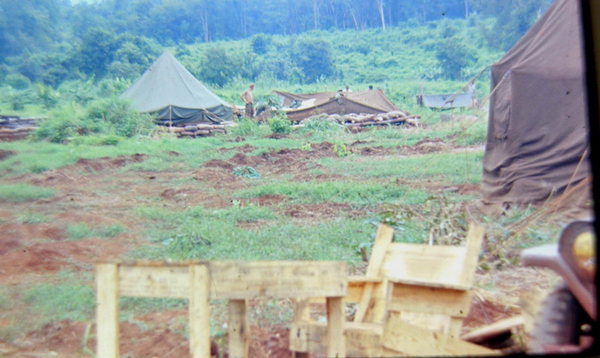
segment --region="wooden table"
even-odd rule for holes
[[[345,262],[285,261],[240,262],[236,261],[176,262],[138,261],[134,262],[104,262],[96,264],[97,296],[97,358],[119,358],[119,296],[180,298],[189,300],[190,352],[194,358],[210,358],[210,299],[225,299],[229,301],[228,345],[230,358],[244,358],[248,356],[249,341],[248,300],[259,297],[303,299],[317,297],[326,297],[327,307],[327,340],[329,357],[345,357],[344,321],[345,313],[342,299],[347,293],[347,268]]]

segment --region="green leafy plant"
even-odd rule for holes
[[[345,157],[351,155],[349,154],[353,154],[351,152],[344,143],[340,141],[336,141],[335,143],[334,141],[334,150],[338,156],[339,157]]]
[[[241,177],[251,178],[253,179],[262,177],[262,175],[252,167],[250,166],[241,166],[243,167],[238,167],[234,168],[232,174]]]
[[[260,132],[259,128],[259,124],[255,121],[251,119],[247,118],[242,118],[238,123],[238,125],[232,128],[231,133],[235,136],[247,136],[258,135]]]
[[[270,128],[273,133],[282,134],[287,134],[291,132],[292,128],[291,123],[285,114],[278,114],[268,119],[268,123]]]

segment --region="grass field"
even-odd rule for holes
[[[300,129],[276,140],[266,125],[254,126],[216,137],[180,141],[169,137],[124,139],[113,145],[65,144],[25,141],[0,144],[0,150],[8,153],[0,165],[0,229],[4,234],[0,242],[0,341],[21,348],[26,340],[33,341],[34,350],[85,356],[86,327],[94,322],[93,264],[97,258],[275,260],[341,260],[348,263],[352,274],[365,271],[361,250],[372,243],[377,223],[386,218],[396,227],[396,241],[427,243],[432,232],[436,232],[435,243],[450,243],[465,235],[469,220],[483,223],[488,231],[477,281],[478,293],[514,304],[518,290],[532,284],[548,288],[557,280],[547,273],[524,274],[508,289],[501,284],[516,266],[521,248],[554,241],[563,219],[547,216],[517,234],[507,229],[530,219],[535,210],[521,207],[512,214],[498,219],[485,215],[481,209],[479,188],[485,131],[485,116],[457,115],[450,124],[433,117],[421,128],[389,127],[352,134],[340,128]],[[128,330],[124,341],[133,353],[152,343],[158,347],[166,343],[155,337],[184,344],[187,335],[186,302],[180,300],[122,298],[121,317]],[[257,300],[252,302],[251,323],[272,332],[292,318],[290,301]],[[225,302],[214,301],[211,328],[215,338],[223,337],[226,315]],[[253,168],[261,176],[249,177],[233,173],[240,167]],[[58,345],[52,342],[58,331],[74,333]]]

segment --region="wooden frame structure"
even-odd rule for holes
[[[420,244],[392,243],[394,231],[391,227],[381,224],[377,231],[366,275],[349,277],[348,295],[344,299],[344,303],[359,303],[354,322],[346,323],[347,357],[478,355],[495,355],[494,351],[459,339],[462,322],[469,312],[472,294],[472,282],[484,233],[482,227],[471,224],[466,240],[465,246],[425,245]],[[321,322],[310,321],[308,311],[310,305],[303,303],[298,311],[290,332],[290,348],[299,358],[307,354],[323,354],[325,350],[325,327]]]
[[[347,293],[347,268],[344,262],[300,262],[296,261],[252,262],[218,261],[196,262],[165,262],[139,261],[131,263],[117,262],[103,262],[96,265],[97,303],[97,358],[119,358],[119,296],[179,298],[189,299],[190,351],[194,358],[210,358],[210,299],[229,299],[229,358],[247,357],[249,345],[248,299],[259,297],[308,299],[312,297],[326,297],[328,321],[326,328],[327,355],[333,357],[345,357],[344,323],[345,317],[342,299]]]

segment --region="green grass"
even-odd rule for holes
[[[140,248],[129,254],[133,257],[156,259],[221,259],[244,260],[345,260],[349,262],[360,260],[354,249],[360,242],[372,239],[375,228],[365,220],[341,219],[332,220],[328,223],[308,225],[294,222],[287,218],[279,218],[266,209],[249,205],[244,207],[220,210],[212,212],[198,207],[179,212],[174,212],[164,207],[149,207],[137,209],[137,214],[146,220],[148,229],[146,233],[147,240],[155,245]],[[269,220],[270,225],[262,225],[256,229],[249,230],[238,226],[237,222],[251,222],[258,220]]]
[[[336,173],[348,177],[371,178],[390,178],[413,179],[432,178],[451,183],[480,183],[481,177],[483,152],[456,153],[442,153],[408,157],[390,157],[380,158],[376,161],[368,160],[367,156],[365,160],[356,160],[356,158],[322,158],[318,162]]]
[[[42,199],[54,196],[56,194],[52,189],[35,186],[27,184],[0,184],[0,201],[17,202],[22,202],[34,200]]]
[[[39,213],[28,211],[18,216],[17,220],[21,223],[26,224],[35,224],[48,222],[50,220],[44,215]]]
[[[243,190],[236,193],[235,196],[239,198],[252,198],[267,195],[281,195],[289,197],[292,202],[307,203],[318,203],[331,202],[346,203],[361,206],[375,206],[385,202],[396,202],[400,200],[405,203],[410,204],[416,204],[424,201],[430,194],[420,189],[410,190],[405,187],[389,184],[361,182],[339,181],[334,182],[279,182]]]
[[[33,310],[39,317],[40,325],[45,322],[65,320],[82,321],[91,318],[95,311],[95,298],[94,289],[90,286],[80,283],[54,285],[56,284],[44,283],[33,287],[29,289],[24,293],[25,301],[31,305]]]
[[[126,229],[122,225],[116,224],[106,226],[96,229],[91,229],[87,224],[83,223],[79,223],[77,224],[68,226],[66,230],[68,239],[71,240],[79,240],[87,238],[95,237],[106,238],[113,238],[126,231]]]

